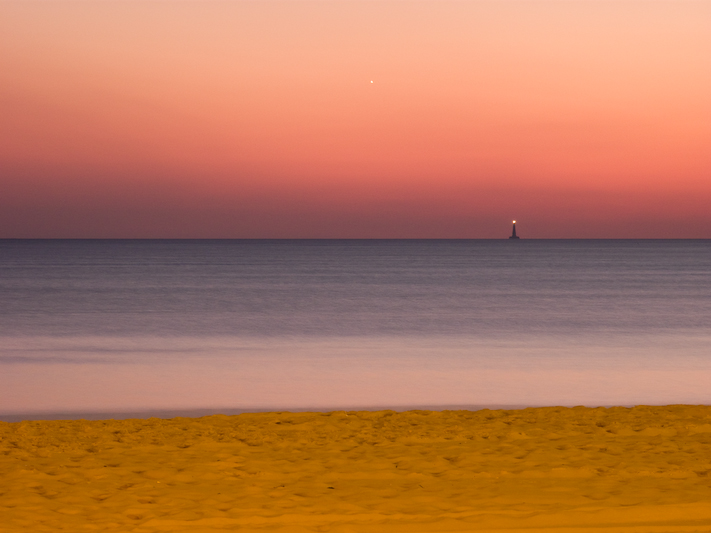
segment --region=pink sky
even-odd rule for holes
[[[443,238],[505,238],[515,217],[522,237],[537,238],[711,238],[711,2],[551,1],[301,1],[16,1],[0,2],[0,237]]]

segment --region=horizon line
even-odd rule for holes
[[[508,237],[502,237],[0,237],[0,241],[508,241]],[[711,240],[711,237],[520,237],[520,240],[539,241],[603,241],[676,241],[680,240],[699,241]]]

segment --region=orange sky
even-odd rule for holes
[[[235,1],[16,1],[0,1],[0,237],[312,237],[505,238],[515,217],[523,238],[711,238],[711,1],[551,1],[343,0]]]

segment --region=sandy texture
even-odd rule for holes
[[[505,411],[275,413],[169,419],[0,423],[0,531],[70,531],[201,532],[230,530],[251,531],[417,532],[436,531],[548,531],[711,532],[711,407],[674,406],[625,408],[545,408]]]

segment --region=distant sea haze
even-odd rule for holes
[[[0,241],[0,415],[62,412],[263,409],[503,405],[619,405],[711,402],[711,241],[707,240],[499,240],[10,240]]]

